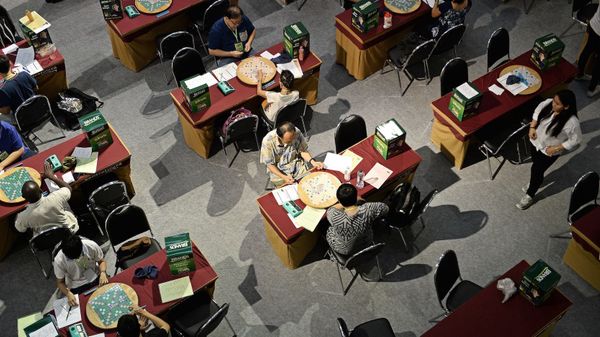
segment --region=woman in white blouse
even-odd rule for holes
[[[569,90],[562,90],[553,97],[545,100],[538,105],[535,110],[530,124],[529,135],[530,141],[534,148],[532,152],[532,161],[531,174],[529,184],[522,189],[526,194],[515,207],[523,210],[532,205],[534,201],[533,199],[537,191],[543,182],[544,174],[549,167],[556,161],[561,154],[572,150],[581,142],[582,136],[579,120],[577,116],[576,98],[574,93]]]

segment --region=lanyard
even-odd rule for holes
[[[236,41],[237,44],[239,42],[238,33],[237,26],[235,30],[236,31],[234,31],[230,29],[230,30],[234,36],[234,37]]]

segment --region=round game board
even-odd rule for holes
[[[21,195],[21,190],[23,185],[26,181],[33,180],[40,186],[41,181],[39,172],[32,168],[28,167],[18,167],[6,170],[4,173],[0,174],[0,201],[6,203],[19,203],[26,200]]]
[[[121,316],[130,312],[129,307],[133,305],[138,305],[138,297],[134,289],[128,285],[123,283],[109,283],[98,288],[90,297],[86,306],[86,315],[89,321],[95,326],[102,329],[113,329],[117,327],[118,320]]]
[[[258,69],[261,68],[263,73],[262,84],[271,81],[275,76],[276,72],[276,68],[275,64],[271,61],[263,57],[250,57],[243,60],[238,64],[237,71],[237,78],[244,83],[251,85],[256,85],[257,81],[256,74]]]
[[[532,94],[536,92],[541,88],[542,84],[542,79],[540,74],[535,70],[527,66],[519,65],[512,65],[504,68],[500,73],[501,74],[497,77],[501,77],[508,73],[512,72],[516,70],[520,70],[525,80],[526,80],[534,84],[528,88],[518,94],[520,95],[527,95]]]
[[[415,11],[419,8],[421,4],[421,0],[385,0],[385,6],[392,12],[398,14],[406,14],[411,13]]]
[[[141,13],[150,14],[156,14],[164,11],[168,9],[171,5],[173,0],[135,0],[135,6]]]
[[[326,172],[313,172],[304,177],[298,184],[298,193],[301,200],[307,205],[316,208],[327,208],[337,203],[336,192],[341,183],[337,177],[330,173]]]

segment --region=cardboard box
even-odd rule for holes
[[[482,94],[474,84],[470,82],[466,82],[461,85],[453,89],[453,93],[448,108],[457,118],[460,121],[475,114],[481,102]]]
[[[551,68],[560,62],[565,46],[563,42],[554,34],[550,33],[535,40],[531,56],[531,60],[541,71]]]
[[[283,42],[285,51],[293,58],[298,58],[301,62],[307,57],[310,51],[310,35],[308,31],[305,27],[301,22],[298,22],[284,27],[283,32]]]
[[[119,19],[123,18],[123,13],[121,0],[100,0],[100,4],[103,14],[105,20],[110,20]]]
[[[192,247],[192,243],[189,237],[189,233],[183,233],[181,234],[165,237],[165,245],[167,260],[171,273],[175,275],[196,270]]]
[[[373,146],[386,160],[400,153],[406,137],[406,132],[395,119],[391,119],[377,126],[373,142]]]
[[[19,26],[25,37],[36,52],[42,56],[45,56],[51,53],[55,50],[48,28],[52,25],[42,17],[36,11],[31,11],[26,15],[19,19]]]
[[[519,292],[526,298],[535,305],[538,305],[544,302],[550,296],[552,291],[557,285],[561,277],[561,275],[540,259],[524,272],[523,277],[519,286]]]
[[[182,89],[189,107],[192,112],[197,112],[207,108],[211,106],[211,100],[210,93],[208,85],[201,80],[202,75],[197,75],[181,81],[180,86]]]
[[[96,111],[79,118],[79,123],[91,146],[93,151],[98,151],[112,144],[113,140],[108,124],[100,111]]]
[[[379,20],[379,3],[372,0],[362,0],[353,5],[352,12],[352,25],[358,30],[363,33],[365,33],[377,27]]]

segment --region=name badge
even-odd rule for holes
[[[247,31],[244,31],[239,33],[239,37],[241,41],[247,41],[248,39],[248,35]]]
[[[243,43],[239,42],[237,43],[235,43],[235,50],[240,52],[244,52],[244,48]]]

